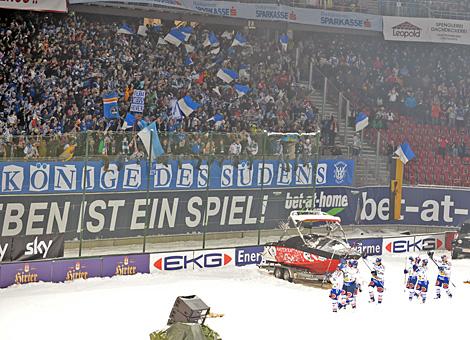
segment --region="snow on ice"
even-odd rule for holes
[[[358,310],[343,310],[333,314],[327,290],[280,280],[255,267],[245,268],[236,267],[198,271],[165,272],[154,274],[138,274],[134,276],[83,280],[59,284],[40,283],[11,287],[0,291],[0,340],[34,339],[39,340],[108,340],[147,340],[151,331],[164,328],[176,296],[196,294],[211,307],[211,311],[226,314],[223,318],[207,320],[208,325],[220,333],[224,340],[279,339],[313,339],[321,337],[355,339],[371,338],[376,339],[444,339],[465,338],[469,331],[468,309],[470,302],[470,285],[462,283],[470,278],[470,260],[453,260],[452,281],[458,286],[452,289],[455,296],[451,299],[444,295],[440,300],[434,300],[434,281],[436,269],[430,262],[430,292],[428,300],[424,305],[415,300],[410,303],[404,290],[404,257],[384,257],[386,269],[384,301],[382,305],[368,303],[367,288],[358,296]],[[364,281],[368,283],[369,273],[362,262],[360,266]]]

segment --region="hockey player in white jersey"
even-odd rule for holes
[[[345,267],[343,263],[340,263],[337,268],[332,274],[329,279],[332,284],[332,289],[330,290],[330,294],[329,296],[332,301],[332,304],[333,312],[337,312],[338,311],[338,307],[341,308],[342,306],[342,302],[338,300],[342,299],[341,298],[341,294],[344,282],[344,273],[343,271]]]
[[[447,256],[448,255],[443,254],[441,258],[435,261],[438,267],[438,274],[435,285],[436,287],[436,294],[435,299],[439,299],[441,296],[441,288],[445,290],[449,298],[452,298],[452,294],[449,287],[451,270],[451,264]],[[428,254],[432,260],[433,258],[433,252],[429,252]]]
[[[414,258],[413,256],[410,256],[407,261],[406,267],[404,270],[404,274],[407,275],[406,286],[407,291],[408,289],[409,295],[409,299],[411,302],[413,298],[416,294],[415,289],[415,287],[417,283],[417,274],[419,266],[420,260],[418,256]]]
[[[423,303],[427,302],[426,301],[427,294],[429,282],[427,273],[428,269],[427,265],[429,260],[425,259],[424,258],[421,262],[421,264],[418,268],[417,273],[417,279],[416,290],[417,294],[421,297]]]
[[[356,307],[356,298],[358,286],[357,285],[358,276],[359,272],[357,267],[358,263],[357,260],[351,259],[347,262],[347,265],[344,270],[344,282],[342,295],[346,298],[345,305],[350,305],[354,310]]]
[[[372,266],[371,274],[372,276],[369,284],[369,288],[370,302],[376,302],[375,295],[375,288],[377,291],[377,301],[380,305],[383,300],[384,284],[384,274],[385,268],[380,257],[377,257],[375,262]]]

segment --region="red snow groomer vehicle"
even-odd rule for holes
[[[299,236],[293,236],[283,241],[283,235],[278,242],[267,243],[262,254],[262,260],[259,267],[274,273],[275,277],[290,281],[298,279],[309,280],[323,280],[327,274],[334,272],[341,260],[348,258],[360,259],[361,255],[358,251],[350,247],[340,223],[341,219],[336,216],[332,216],[316,209],[315,211],[292,211],[289,216],[288,223],[282,223],[280,227],[286,231],[295,228]],[[322,227],[325,233],[311,233],[312,229]],[[304,233],[307,227],[311,232]]]

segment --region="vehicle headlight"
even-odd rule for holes
[[[457,239],[457,244],[459,244],[459,245],[463,243],[463,241],[459,239],[458,241]]]

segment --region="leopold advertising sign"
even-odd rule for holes
[[[461,44],[470,45],[470,22],[466,21],[445,19],[425,18],[393,17],[383,17],[383,32],[385,40],[424,42]]]

